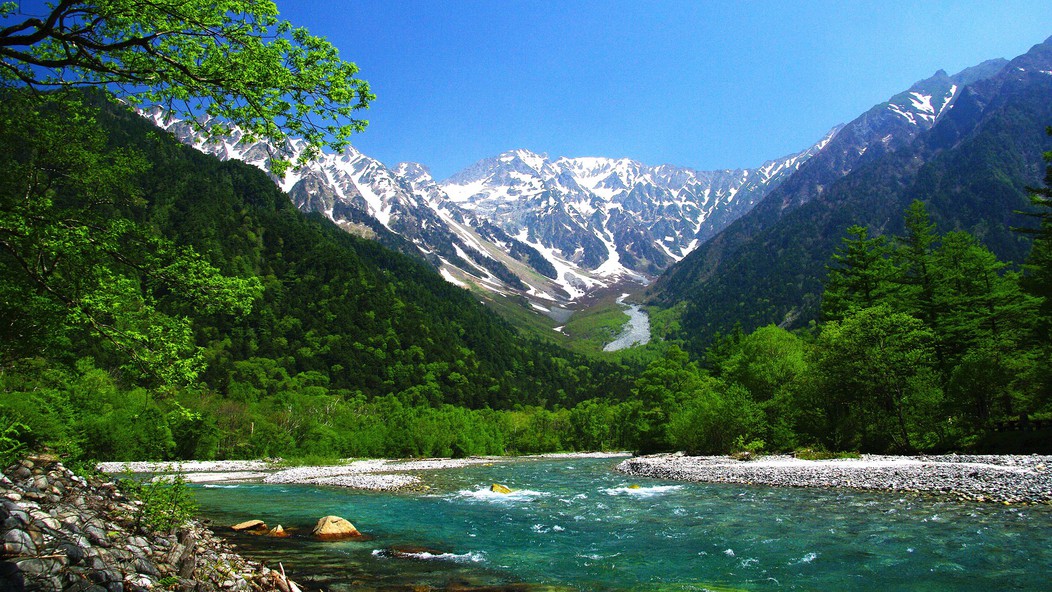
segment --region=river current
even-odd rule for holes
[[[243,553],[275,567],[280,560],[291,577],[309,587],[333,590],[402,589],[410,584],[436,587],[535,584],[578,590],[923,590],[927,591],[1048,590],[1052,567],[1052,508],[965,503],[916,495],[683,483],[632,478],[612,472],[619,459],[527,459],[419,473],[433,489],[422,493],[373,493],[330,487],[257,484],[194,486],[204,515],[214,520],[216,531],[230,537]],[[329,514],[344,516],[367,536],[344,542],[314,542],[308,534],[316,519]],[[232,533],[223,527],[252,517],[293,530],[294,537],[279,539]],[[488,486],[496,481],[514,488],[513,494],[490,493]]]

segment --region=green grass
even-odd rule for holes
[[[853,459],[860,458],[860,452],[846,451],[833,452],[822,450],[817,450],[809,448],[794,451],[794,456],[799,459],[806,460]]]
[[[605,345],[615,340],[622,331],[630,317],[625,313],[622,307],[612,300],[608,301],[604,300],[594,306],[574,314],[564,327],[563,332],[576,342],[596,351],[601,351]]]
[[[299,457],[283,458],[274,464],[276,467],[285,468],[308,466],[336,466],[348,464],[354,459],[345,459],[334,456],[318,455],[308,455]]]

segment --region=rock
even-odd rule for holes
[[[186,592],[214,592],[230,582],[236,592],[262,592],[269,588],[260,585],[265,573],[258,564],[252,564],[238,555],[199,522],[192,522],[174,534],[142,531],[136,519],[142,505],[126,498],[113,485],[95,477],[87,480],[75,476],[54,459],[38,457],[0,472],[0,590],[15,592],[27,590],[82,592],[136,592],[160,589],[157,584],[163,580]]]
[[[283,538],[290,535],[283,528],[280,524],[275,528],[267,532],[268,536]]]
[[[333,540],[361,536],[361,533],[347,520],[337,516],[325,516],[319,520],[312,532],[313,535],[321,539]]]
[[[65,555],[68,561],[72,565],[79,564],[84,558],[85,555],[83,550],[76,544],[68,542],[63,542],[57,546],[56,551]]]
[[[261,520],[255,519],[257,520],[250,520],[231,526],[231,529],[235,531],[254,531],[259,530],[264,531],[268,529],[267,525]]]
[[[507,494],[512,493],[512,489],[504,485],[497,483],[493,483],[490,488],[490,491],[496,493]]]
[[[637,484],[632,484],[628,486],[628,489],[633,489],[631,490],[637,489],[641,489],[641,486]]]
[[[11,530],[4,534],[3,541],[3,545],[4,553],[9,556],[28,556],[35,555],[37,548],[34,542],[26,532],[21,530]]]

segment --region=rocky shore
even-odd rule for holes
[[[126,498],[114,483],[102,479],[78,477],[52,458],[34,457],[5,469],[0,479],[0,538],[4,541],[0,558],[0,590],[15,592],[26,590],[94,592],[117,592],[167,589],[185,591],[288,591],[298,589],[281,573],[243,558],[205,526],[194,520],[170,533],[145,532],[137,527],[141,503]]]
[[[619,472],[635,476],[699,482],[796,487],[847,488],[862,490],[927,493],[953,496],[963,500],[1015,504],[1052,503],[1052,456],[990,455],[894,456],[862,455],[859,459],[801,460],[790,456],[772,455],[744,461],[723,457],[697,457],[672,454],[636,457],[624,461],[616,467]]]

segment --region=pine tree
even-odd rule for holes
[[[828,274],[822,300],[822,319],[827,320],[841,320],[852,311],[874,306],[885,298],[890,288],[889,282],[895,270],[889,258],[890,251],[885,237],[881,236],[870,238],[868,228],[855,225],[847,229],[847,236],[842,239],[842,243],[833,256],[833,264],[827,267]]]

